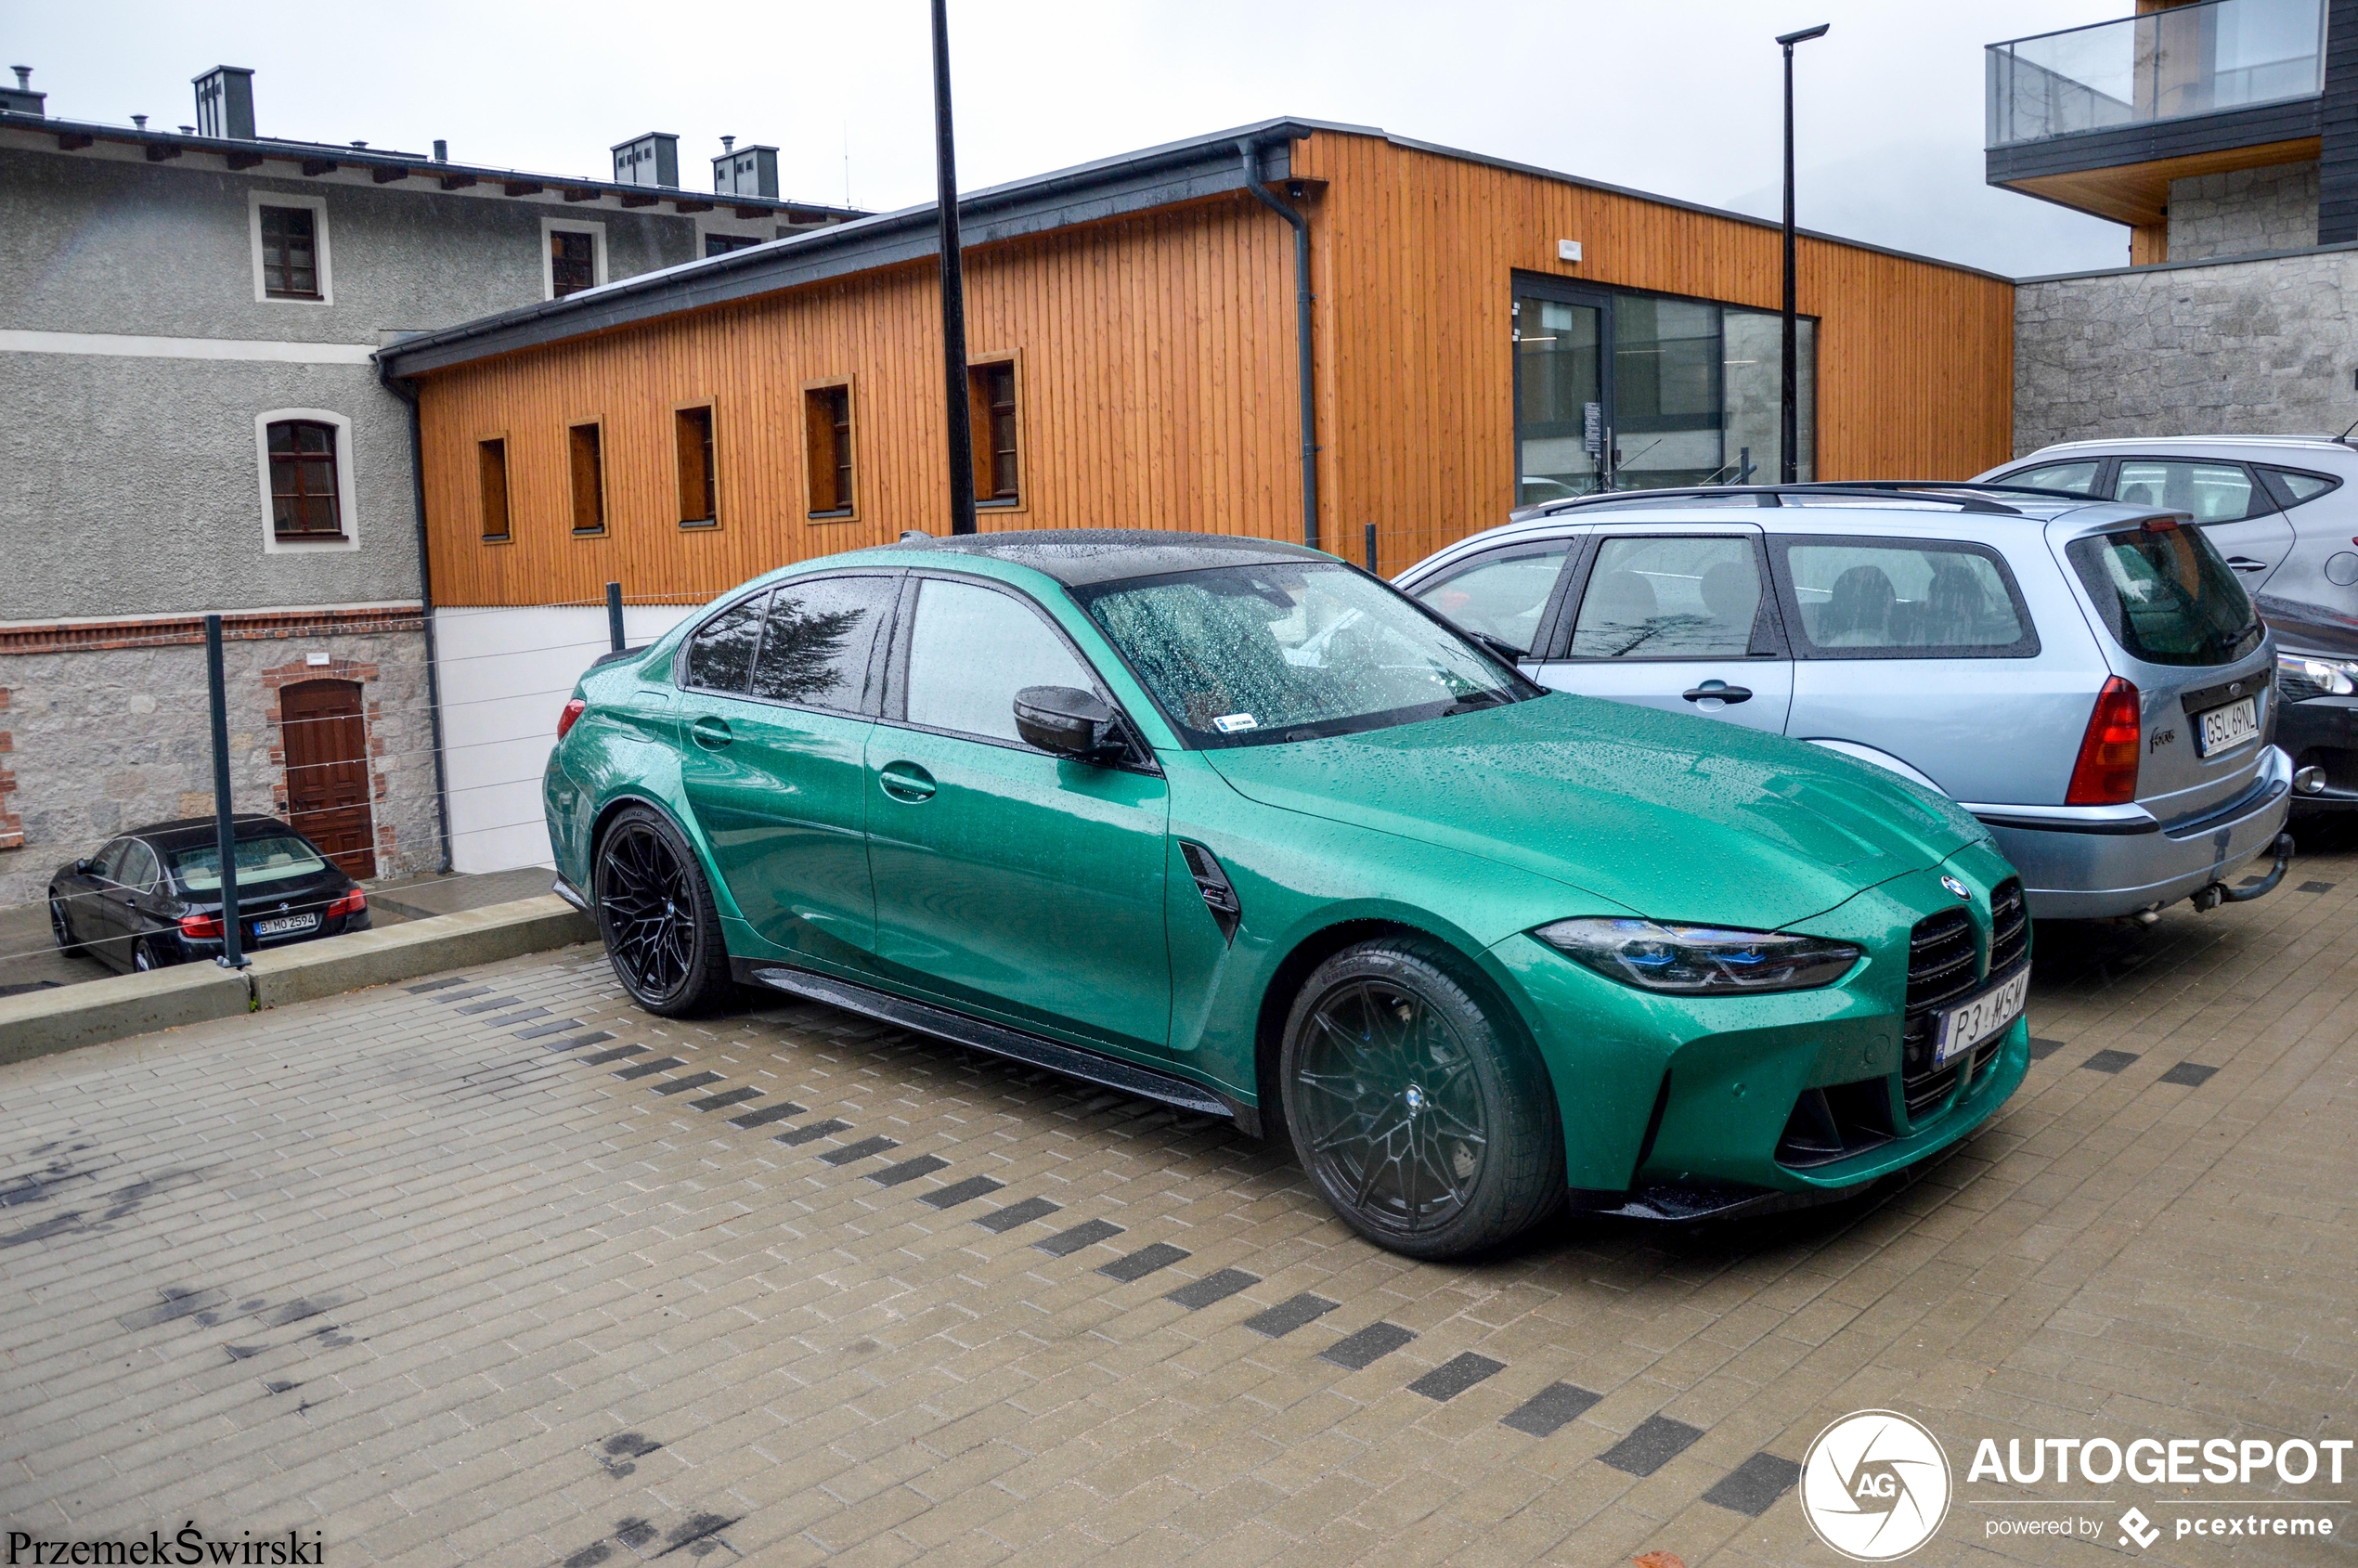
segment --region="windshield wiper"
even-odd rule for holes
[[[1442,716],[1446,717],[1483,709],[1490,706],[1505,705],[1511,700],[1506,693],[1495,691],[1480,691],[1459,698],[1443,710]]]
[[[1510,667],[1520,668],[1520,661],[1529,656],[1529,652],[1488,633],[1463,628],[1457,628],[1460,635],[1476,643],[1509,664]]]

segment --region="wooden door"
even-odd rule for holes
[[[280,693],[290,823],[356,880],[376,875],[361,688],[356,682],[319,679],[288,686]]]

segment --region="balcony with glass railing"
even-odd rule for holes
[[[2144,15],[1996,44],[1987,46],[1987,146],[1995,149],[2084,132],[2137,126],[2318,96],[2323,86],[2326,0],[2207,0]]]

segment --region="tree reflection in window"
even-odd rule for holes
[[[764,700],[857,712],[875,638],[897,587],[896,579],[875,577],[844,577],[784,585],[773,596],[752,679],[752,695]]]

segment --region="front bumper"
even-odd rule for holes
[[[2253,784],[2223,811],[2167,824],[2134,808],[2046,808],[1968,806],[1991,830],[2000,849],[2021,874],[2034,918],[2095,919],[2131,914],[2192,896],[2212,883],[2223,882],[2271,848],[2290,814],[2292,762],[2282,748],[2271,746]]]
[[[2292,758],[2295,769],[2315,766],[2325,769],[2327,787],[2320,794],[2293,796],[2292,807],[2295,816],[2358,810],[2358,696],[2317,696],[2296,702],[2280,702],[2277,706],[2277,743]]]
[[[1986,843],[1963,849],[1941,865],[1897,877],[1794,929],[1859,943],[1868,956],[1847,978],[1830,988],[1758,996],[1678,997],[1637,991],[1587,970],[1526,935],[1490,950],[1516,980],[1556,1089],[1566,1143],[1567,1178],[1575,1208],[1661,1219],[1692,1219],[1838,1199],[1951,1147],[1983,1124],[2021,1082],[2028,1064],[2028,1023],[2019,1018],[1933,1100],[1909,1114],[1902,1056],[1910,934],[1918,920],[1959,905],[1939,881],[1944,872],[1962,877],[1973,893],[1968,907],[1986,964],[1991,888],[2014,873]],[[1880,1118],[1883,1134],[1837,1158],[1799,1159],[1787,1138],[1806,1095],[1828,1091]]]

